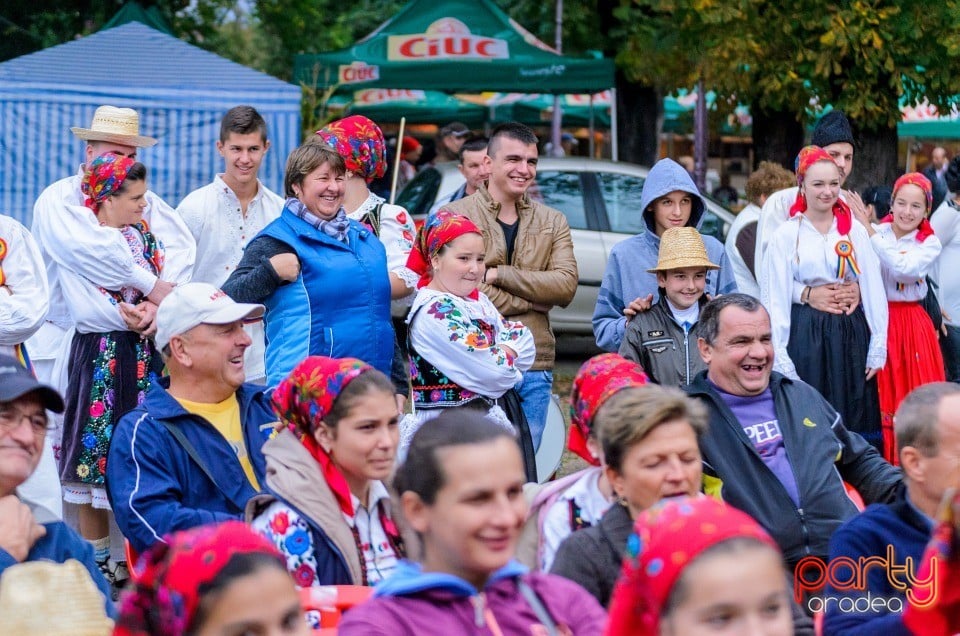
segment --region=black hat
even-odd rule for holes
[[[812,134],[811,140],[811,144],[821,147],[827,146],[831,144],[845,142],[854,145],[854,139],[852,130],[849,122],[847,118],[841,111],[833,110],[822,117],[816,125]]]
[[[45,409],[61,414],[65,409],[63,400],[57,391],[51,387],[40,383],[19,361],[12,357],[0,354],[0,403],[10,402],[30,393],[36,392]]]

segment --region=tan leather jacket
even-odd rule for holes
[[[500,206],[482,184],[474,194],[444,206],[448,210],[467,216],[480,228],[486,245],[486,267],[498,267],[497,278],[494,285],[481,284],[480,288],[491,300],[504,317],[520,321],[534,333],[537,352],[532,370],[552,370],[555,358],[555,339],[550,326],[548,314],[534,310],[531,305],[566,306],[571,302],[577,289],[578,273],[569,226],[565,217],[559,211],[532,200],[526,194],[517,204],[519,222],[512,262],[506,263],[506,242],[503,231],[497,221]]]

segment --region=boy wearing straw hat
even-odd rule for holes
[[[694,227],[674,227],[665,230],[661,238],[657,265],[647,271],[656,275],[659,289],[659,298],[649,311],[639,313],[628,325],[619,352],[623,356],[640,364],[654,383],[672,386],[687,385],[697,373],[706,368],[697,348],[699,314],[701,306],[709,300],[704,292],[708,270],[714,270],[720,267],[709,260],[705,244],[699,232]]]

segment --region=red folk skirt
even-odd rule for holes
[[[899,465],[899,451],[896,447],[893,425],[893,417],[903,398],[915,388],[926,383],[945,381],[944,364],[936,333],[929,316],[918,302],[888,302],[889,315],[886,365],[877,375],[885,458],[892,464]]]

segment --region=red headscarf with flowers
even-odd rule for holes
[[[116,193],[121,187],[126,178],[129,171],[136,162],[134,159],[111,153],[106,153],[99,156],[86,166],[81,183],[81,192],[87,196],[84,205],[97,214],[102,203],[106,198]]]
[[[798,193],[795,201],[789,211],[790,218],[806,211],[807,207],[806,199],[802,192],[802,187],[807,170],[813,165],[822,161],[828,161],[836,165],[835,160],[822,147],[810,145],[803,148],[797,156],[795,164],[795,171],[798,185],[801,189]],[[851,230],[853,218],[850,208],[839,196],[833,206],[833,212],[837,222],[838,231],[842,235],[848,234]]]
[[[615,353],[606,353],[592,357],[582,365],[574,378],[571,395],[571,426],[567,448],[595,466],[600,464],[599,460],[591,455],[587,447],[587,438],[592,434],[594,417],[606,400],[622,389],[643,386],[650,381],[640,365],[626,359]]]
[[[419,275],[418,289],[428,285],[432,279],[432,269],[431,260],[439,251],[442,247],[462,235],[471,233],[482,234],[470,218],[442,209],[430,215],[418,232],[413,248],[408,256],[407,267]],[[474,288],[469,297],[475,301],[479,296],[478,290]]]
[[[202,599],[201,592],[204,586],[214,580],[236,554],[262,554],[276,558],[278,567],[286,571],[286,564],[279,552],[268,540],[254,532],[242,522],[231,521],[223,523],[201,526],[167,536],[143,555],[136,568],[140,571],[132,588],[124,592],[119,604],[119,614],[113,636],[181,636],[196,630],[193,622]]]
[[[607,636],[654,636],[658,635],[663,610],[672,589],[686,567],[708,548],[733,538],[752,538],[779,551],[778,546],[761,526],[745,513],[707,496],[666,499],[641,513],[635,522],[633,535],[629,537],[621,575],[611,600]]]
[[[929,215],[932,205],[932,185],[928,178],[922,174],[917,172],[911,172],[903,175],[895,182],[891,198],[895,199],[898,191],[905,185],[913,185],[919,187],[924,193],[926,201],[926,214]],[[923,242],[928,237],[934,235],[934,231],[926,215],[921,221],[917,229],[917,233],[916,237],[919,242]],[[893,223],[893,214],[888,214],[880,223]]]
[[[347,170],[361,176],[369,183],[376,178],[382,177],[386,172],[385,141],[381,129],[371,120],[361,115],[353,115],[330,123],[315,133],[344,158]]]
[[[344,358],[338,359],[321,356],[309,356],[297,365],[286,379],[281,382],[274,391],[271,398],[273,409],[280,419],[280,427],[289,429],[300,438],[301,442],[320,465],[322,472],[342,511],[352,517],[354,513],[351,495],[346,478],[335,464],[327,451],[317,442],[314,433],[318,425],[331,411],[338,396],[350,382],[373,367],[356,358]]]

